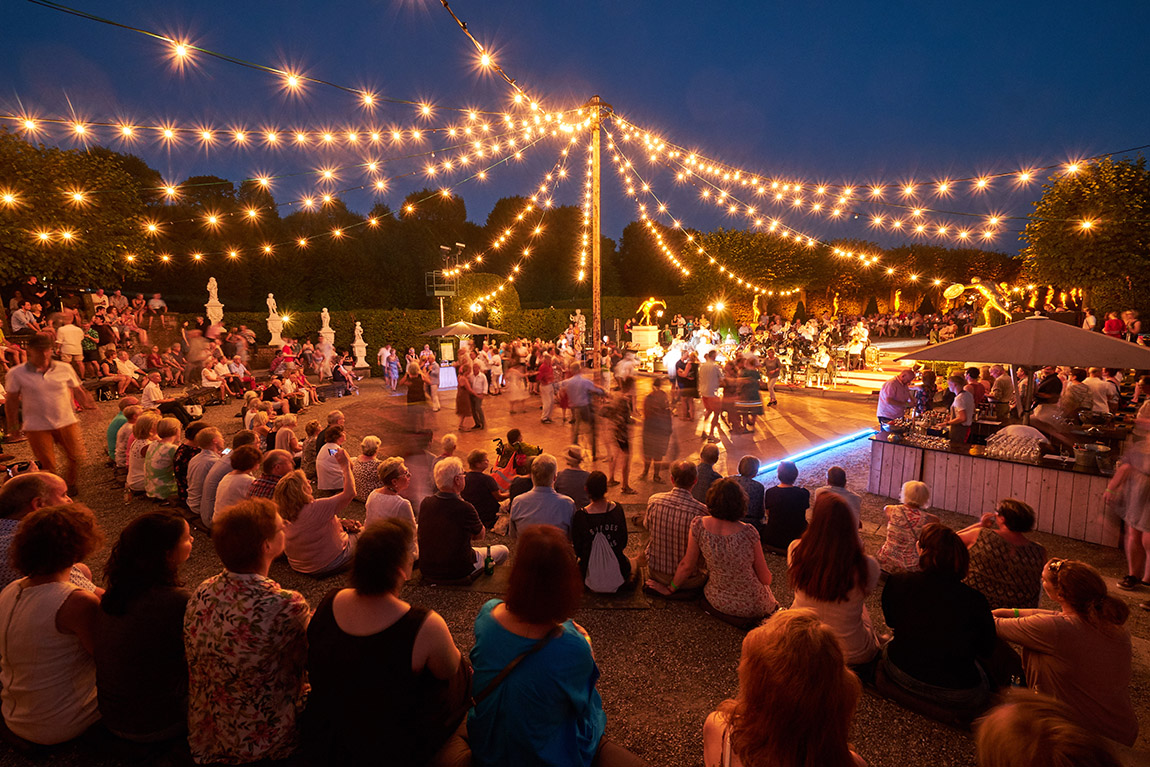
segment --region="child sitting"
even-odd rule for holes
[[[156,428],[157,441],[151,444],[145,456],[145,488],[147,496],[151,499],[159,501],[167,501],[178,494],[173,461],[180,439],[181,429],[179,420],[169,416],[160,420]]]
[[[126,489],[137,495],[143,495],[146,490],[145,477],[146,459],[147,451],[156,440],[155,430],[161,418],[157,411],[148,411],[140,415],[133,426],[132,435],[127,448],[128,462],[128,470],[126,482]]]

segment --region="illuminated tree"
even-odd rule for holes
[[[1150,309],[1150,175],[1143,157],[1136,160],[1114,160],[1107,158],[1050,180],[1044,187],[1044,195],[1037,203],[1023,234],[1026,245],[1022,252],[1028,279],[1037,283],[1085,290],[1089,304],[1104,311],[1131,308]]]

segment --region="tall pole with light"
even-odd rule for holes
[[[590,234],[592,261],[592,311],[591,332],[593,339],[594,362],[596,366],[601,358],[602,334],[601,309],[601,125],[604,104],[598,95],[594,95],[589,102],[591,114],[591,180],[592,186]]]

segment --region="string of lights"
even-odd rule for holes
[[[430,116],[433,109],[463,113],[500,114],[496,112],[480,110],[468,107],[434,107],[424,101],[383,96],[367,88],[350,86],[307,74],[291,68],[273,66],[248,60],[234,55],[217,51],[198,45],[187,39],[178,39],[162,33],[99,16],[50,0],[26,0],[34,5],[138,34],[163,42],[169,47],[169,55],[178,70],[193,65],[198,56],[210,58],[274,76],[279,80],[279,87],[288,92],[298,93],[310,85],[332,88],[355,97],[359,105],[368,110],[382,104],[416,107],[423,116]],[[502,70],[496,67],[489,53],[482,52],[478,64],[483,68],[494,68],[502,75]],[[460,22],[466,33],[466,25]],[[522,103],[522,98],[516,102]]]
[[[917,202],[929,195],[944,198],[964,192],[982,194],[991,191],[999,181],[1009,181],[1016,187],[1024,187],[1038,181],[1045,172],[1054,171],[1062,175],[1075,175],[1088,165],[1106,157],[1127,154],[1149,148],[1149,144],[1046,165],[1038,165],[924,182],[916,180],[878,182],[864,185],[846,182],[813,182],[809,180],[753,171],[723,162],[658,137],[656,133],[645,129],[618,115],[614,115],[615,120],[648,138],[660,153],[674,152],[694,173],[752,188],[758,194],[779,191],[815,190],[820,194],[884,202],[890,196],[901,197],[908,208],[920,208],[928,212],[935,212]]]
[[[499,285],[485,295],[473,298],[473,311],[480,311],[482,303],[490,302],[501,293],[521,275],[523,268],[532,256],[532,249],[536,240],[544,234],[543,222],[553,206],[552,192],[568,175],[566,164],[569,154],[567,146],[561,152],[557,161],[538,188],[536,193],[516,216],[516,225],[523,221],[528,213],[538,209],[539,213],[528,236],[528,243],[511,269]],[[505,229],[490,249],[501,248],[513,231],[514,227]],[[572,138],[572,144],[576,143],[577,139]],[[459,273],[457,269],[451,276]]]
[[[608,133],[609,147],[627,195],[635,198],[638,215],[662,254],[685,276],[689,276],[691,272],[665,241],[659,228],[648,214],[646,205],[639,202],[636,184],[656,204],[658,213],[670,219],[672,229],[681,231],[687,249],[694,249],[695,255],[736,285],[755,293],[771,296],[777,295],[784,296],[792,294],[797,289],[779,290],[765,288],[735,273],[712,254],[707,251],[692,233],[684,231],[681,221],[672,217],[665,202],[654,192],[650,185],[635,169],[633,163],[625,153],[615,145],[612,135]]]
[[[489,171],[514,159],[522,159],[524,151],[543,141],[546,136],[540,136],[513,155],[507,156],[470,175],[404,206],[403,214],[412,215],[419,205],[434,197],[450,198],[454,190],[468,181],[486,179]],[[352,231],[365,227],[377,227],[380,223],[378,218],[372,217],[363,221],[335,228],[328,232],[277,242],[263,243],[258,249],[251,249],[258,254],[273,255],[277,247],[293,244],[305,249],[315,238],[326,237],[336,240],[342,239]],[[58,244],[71,245],[81,241],[81,235],[74,227],[32,229],[27,233],[38,243],[44,245]],[[216,214],[209,212],[203,219],[188,219],[188,221],[202,220],[204,225],[214,230],[219,228],[227,217],[241,217],[251,220],[258,219],[259,208],[248,208],[228,214]],[[190,255],[193,261],[202,261],[206,256],[225,255],[232,259],[239,258],[244,249],[232,248],[208,252],[195,252]],[[281,203],[266,208],[298,206],[312,210],[317,204],[313,198]],[[148,219],[143,225],[148,234],[157,235],[161,233],[162,223]],[[337,192],[323,196],[322,205],[335,204]],[[173,259],[170,253],[159,253],[159,259],[166,263]],[[127,254],[125,259],[132,263],[137,260],[136,254]],[[355,187],[340,192],[354,191]]]

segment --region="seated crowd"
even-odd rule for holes
[[[510,433],[495,472],[482,449],[458,458],[453,434],[435,459],[424,440],[405,457],[380,458],[381,440],[369,435],[349,457],[345,416],[336,409],[298,434],[291,406],[273,397],[251,396],[242,427],[227,440],[217,428],[126,397],[107,431],[107,450],[128,491],[185,513],[154,510],[133,519],[110,549],[101,590],[81,562],[101,549],[104,537],[91,511],[71,501],[65,482],[42,471],[20,475],[0,487],[0,627],[0,702],[8,739],[29,749],[66,742],[98,729],[154,753],[186,743],[195,762],[241,764],[300,755],[315,764],[368,763],[387,753],[387,764],[636,764],[639,758],[608,740],[591,637],[573,618],[586,591],[608,594],[636,589],[673,599],[698,598],[705,613],[745,630],[737,694],[706,719],[701,739],[706,765],[863,764],[847,742],[862,683],[903,704],[948,722],[968,726],[992,708],[999,693],[1022,683],[1048,697],[1013,696],[978,725],[979,749],[985,764],[1039,764],[1001,744],[1020,730],[1108,765],[1106,739],[1130,746],[1139,732],[1130,696],[1132,649],[1125,608],[1088,563],[1052,558],[1027,536],[1036,520],[1026,503],[1009,498],[971,527],[954,532],[929,513],[929,487],[907,482],[898,505],[886,507],[886,540],[875,556],[867,555],[860,533],[861,498],[847,490],[846,472],[834,466],[814,493],[798,486],[798,466],[782,461],[773,487],[763,489],[757,459],[744,456],[734,477],[721,476],[715,446],[704,447],[700,463],[670,463],[671,490],[651,495],[638,521],[649,536],[640,557],[628,557],[629,521],[602,471],[583,471],[583,449],[573,444],[560,461]],[[400,598],[416,566],[426,583],[464,583],[510,560],[507,592],[478,609],[470,658],[464,659],[444,618]],[[293,570],[316,578],[347,571],[348,586],[331,590],[316,607],[268,577],[272,563],[282,555]],[[224,570],[189,590],[180,579],[196,530],[207,531]],[[778,604],[767,554],[782,555],[794,602]],[[881,608],[892,637],[876,632],[866,600],[886,577]],[[357,497],[365,505],[365,524],[344,516]],[[504,528],[514,540],[514,551],[487,538]],[[1042,591],[1059,606],[1053,611],[1036,608]]]

